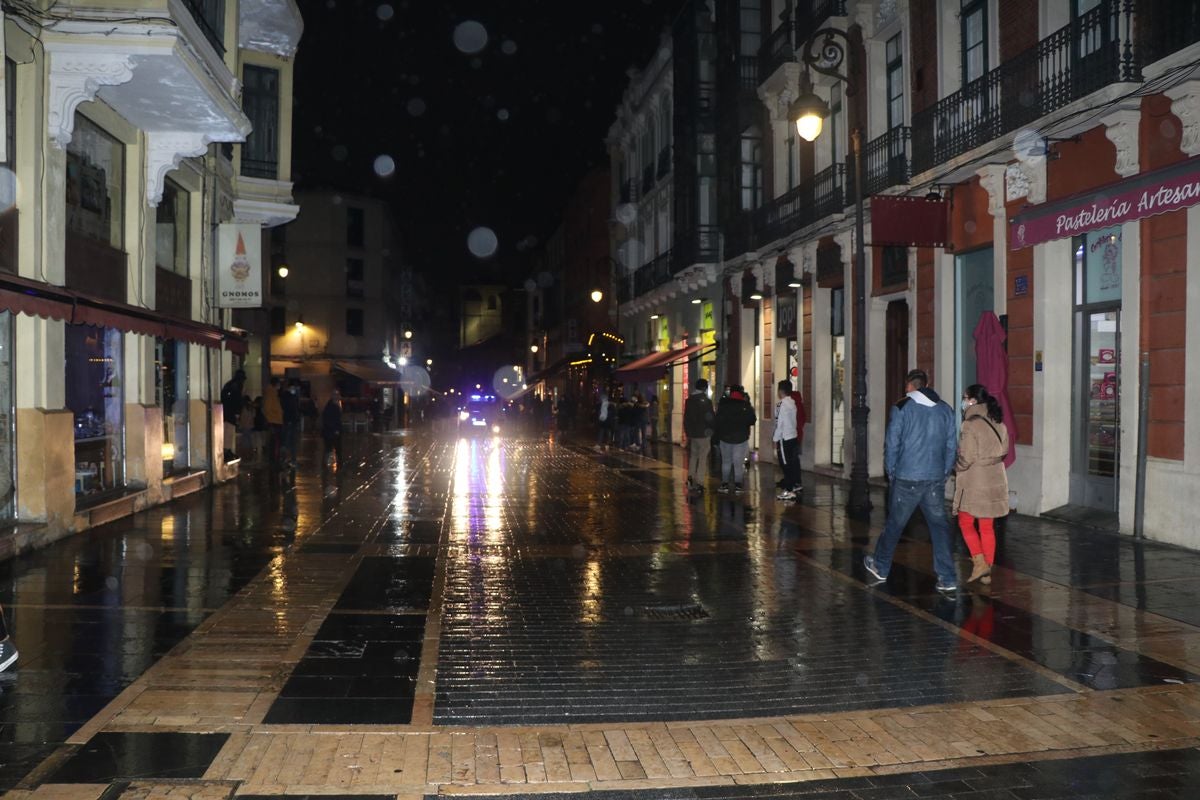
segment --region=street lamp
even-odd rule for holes
[[[600,303],[603,299],[604,296],[602,291],[598,289],[591,290],[590,297],[593,303]]]
[[[404,338],[407,340],[411,340],[413,336],[413,332],[410,330],[405,330],[404,333]]]
[[[871,510],[868,483],[868,418],[866,369],[866,276],[864,245],[864,213],[862,184],[861,131],[857,120],[851,135],[851,147],[854,165],[855,227],[856,250],[854,254],[853,275],[854,289],[852,423],[854,449],[847,509],[849,516],[861,518],[867,517]],[[854,79],[861,73],[853,57],[847,65],[847,74],[840,72],[848,50],[852,50],[846,32],[833,28],[824,28],[814,32],[802,47],[802,58],[806,67],[845,83],[847,97],[853,96],[856,85]],[[789,115],[800,137],[810,142],[820,135],[824,120],[829,114],[828,104],[812,92],[807,72],[801,77],[800,96],[789,106]]]
[[[530,345],[530,349],[529,347],[531,353],[536,354],[537,354],[539,350],[539,346],[535,343]]]
[[[280,265],[277,270],[277,273],[280,278],[286,279],[289,274],[289,268],[285,265]]]

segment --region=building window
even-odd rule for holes
[[[364,261],[360,258],[348,258],[346,261],[346,277],[345,288],[347,297],[360,298],[364,296]]]
[[[983,76],[988,70],[987,43],[988,39],[987,22],[987,0],[962,0],[960,19],[961,25],[961,40],[963,79],[964,87]]]
[[[242,147],[241,174],[245,176],[273,179],[278,178],[279,76],[278,70],[246,64],[243,73],[243,109],[252,124],[252,129]]]
[[[77,111],[73,136],[67,146],[66,161],[66,221],[68,231],[105,243],[119,250],[123,245],[123,194],[124,148],[122,144]]]
[[[164,184],[163,196],[156,210],[156,263],[158,267],[183,276],[188,276],[189,215],[189,193],[167,179]]]
[[[364,313],[363,309],[350,308],[346,310],[346,335],[360,337],[364,335]]]
[[[286,335],[286,308],[283,306],[272,306],[270,309],[270,333],[274,336],[281,336]]]
[[[888,40],[886,44],[886,79],[887,101],[887,126],[889,130],[902,126],[904,122],[904,78],[901,42],[901,35],[897,34]]]
[[[6,57],[4,61],[5,89],[5,159],[2,163],[10,165],[15,164],[16,134],[16,106],[17,64]],[[5,198],[6,207],[16,200],[14,198]]]
[[[742,133],[740,147],[740,174],[741,210],[751,210],[759,207],[762,202],[762,139],[757,127],[752,127]]]
[[[739,37],[739,55],[746,57],[757,56],[762,43],[762,5],[761,0],[740,0]]]
[[[363,208],[347,207],[346,212],[346,242],[348,246],[357,247],[363,247],[365,238],[365,216]]]

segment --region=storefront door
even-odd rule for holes
[[[163,429],[163,443],[162,454],[164,475],[185,471],[189,465],[188,388],[188,360],[187,343],[175,340],[158,340],[156,358],[158,367],[156,385],[158,404],[162,411]]]
[[[15,517],[15,449],[14,445],[15,431],[13,384],[13,324],[12,315],[4,310],[0,315],[0,520],[9,520]]]
[[[845,464],[844,454],[847,417],[847,402],[846,347],[844,318],[845,304],[845,293],[843,288],[831,289],[831,309],[830,318],[831,350],[830,403],[832,426],[830,463],[840,467]]]
[[[885,358],[886,390],[884,399],[887,403],[887,412],[889,416],[897,401],[903,396],[904,379],[908,371],[909,357],[909,308],[906,300],[896,300],[888,303],[886,311],[886,333]]]
[[[983,313],[994,310],[994,279],[993,248],[988,247],[955,256],[955,379],[954,394],[945,398],[955,406],[967,387],[977,382],[977,368],[974,332]]]
[[[66,377],[66,406],[74,415],[75,462],[75,489],[78,502],[92,502],[120,489],[124,482],[124,410],[122,333],[114,329],[83,325],[67,325],[66,330],[65,355]]]
[[[1074,394],[1072,429],[1072,461],[1070,491],[1070,504],[1110,511],[1117,511],[1120,455],[1120,343],[1122,246],[1120,228],[1108,228],[1075,239]]]

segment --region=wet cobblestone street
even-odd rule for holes
[[[1200,554],[1037,519],[1012,517],[1004,528],[993,586],[946,595],[935,592],[927,544],[918,528],[902,542],[888,584],[866,582],[860,556],[882,526],[882,493],[870,524],[845,518],[843,485],[809,474],[799,503],[775,502],[773,467],[753,466],[746,495],[687,497],[680,451],[663,447],[654,457],[607,453],[556,440],[452,439],[414,434],[349,437],[344,466],[323,472],[309,453],[291,490],[263,471],[0,564],[0,596],[22,659],[0,679],[0,782],[13,798],[45,800],[346,795],[412,799],[456,793],[557,797],[587,791],[599,798],[968,798],[1192,797],[1200,773]]]

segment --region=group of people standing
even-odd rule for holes
[[[625,449],[643,451],[647,448],[652,437],[652,428],[653,404],[639,391],[635,390],[627,399],[612,395],[602,394],[597,417],[598,421],[596,449],[602,449],[609,446]]]
[[[300,384],[293,379],[284,387],[279,377],[271,376],[268,389],[263,395],[253,400],[243,394],[246,377],[245,371],[238,369],[222,389],[221,396],[227,445],[226,458],[234,457],[233,447],[240,429],[244,433],[251,433],[250,447],[257,455],[265,451],[270,466],[294,465],[298,452],[301,424]]]

